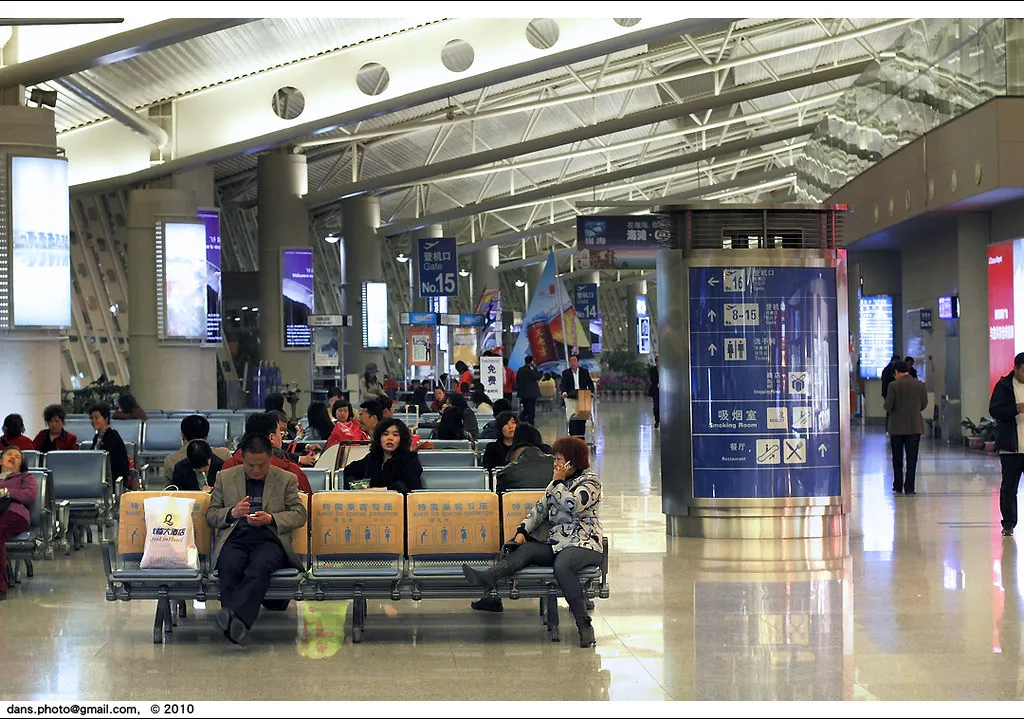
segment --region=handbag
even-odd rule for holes
[[[146,525],[146,535],[143,558],[139,567],[143,569],[198,569],[198,553],[195,543],[195,534],[192,513],[194,499],[162,495],[144,499],[144,509]]]

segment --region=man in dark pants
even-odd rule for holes
[[[1000,506],[1003,536],[1012,536],[1017,520],[1017,492],[1021,475],[1024,471],[1024,379],[1024,353],[1018,353],[1014,361],[1014,371],[1001,378],[996,384],[991,395],[989,413],[997,422],[995,449],[1000,455],[1002,479],[1000,489]]]
[[[535,367],[533,357],[528,354],[525,358],[523,366],[519,368],[516,378],[517,390],[521,405],[520,421],[535,425],[535,419],[536,403],[541,394],[538,383],[542,375]]]
[[[885,406],[888,417],[888,427],[892,451],[892,458],[894,475],[892,489],[897,494],[903,492],[907,495],[915,495],[916,468],[920,438],[924,431],[924,422],[922,414],[928,403],[927,390],[925,384],[911,376],[905,362],[899,361],[893,364],[895,379],[889,386],[886,395]],[[906,453],[906,477],[904,481],[903,462],[904,449]]]
[[[660,427],[660,388],[659,383],[660,357],[655,357],[654,365],[649,367],[649,384],[648,395],[652,398],[653,402],[654,428],[656,429]]]
[[[306,505],[299,499],[296,476],[271,465],[272,447],[268,438],[260,434],[249,434],[241,442],[242,465],[219,473],[206,517],[208,524],[218,532],[210,564],[219,571],[221,609],[216,615],[216,625],[231,642],[239,644],[253,625],[270,584],[271,574],[290,565],[303,571],[303,563],[292,550],[290,532],[305,525],[307,518]]]

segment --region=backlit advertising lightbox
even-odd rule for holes
[[[215,209],[200,209],[197,214],[205,226],[206,244],[207,284],[206,299],[207,314],[206,333],[205,342],[218,344],[222,341],[221,300],[221,245],[220,212]]]
[[[313,273],[313,249],[283,249],[282,254],[282,299],[284,334],[284,348],[305,348],[311,346],[312,331],[308,324],[308,317],[313,311],[314,278]]]
[[[12,271],[13,326],[18,327],[67,327],[71,325],[70,223],[69,213],[68,166],[66,159],[35,157],[12,157],[11,162],[11,220],[13,244]]]
[[[1015,354],[1024,351],[1024,331],[1018,328],[1018,323],[1024,326],[1024,238],[990,245],[988,249],[988,322],[989,326],[990,386],[1013,370]]]
[[[204,340],[207,335],[207,241],[206,224],[199,222],[165,222],[163,231],[164,249],[164,280],[165,294],[164,301],[165,313],[164,336],[171,339]]]

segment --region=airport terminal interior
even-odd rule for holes
[[[637,18],[587,18],[576,3],[523,3],[518,11],[559,18],[450,17],[451,8],[423,2],[420,17],[254,18],[0,18],[0,448],[0,533],[7,569],[0,593],[0,700],[843,701],[1018,700],[1024,697],[1024,603],[1013,463],[1024,464],[1024,21],[1010,18],[686,18],[641,2]],[[547,510],[555,568],[529,566],[499,580],[502,612],[473,609],[479,586],[535,501]],[[251,569],[246,582],[270,593],[255,622],[246,622],[227,556],[255,541],[296,549],[292,567]],[[544,482],[504,494],[519,468],[521,440],[544,467]],[[281,532],[264,504],[305,502],[307,520]],[[245,498],[209,533],[205,510],[237,489]],[[919,442],[915,481],[896,479],[893,455]],[[415,431],[416,454],[390,446],[391,414]],[[197,484],[162,522],[154,507],[175,507],[172,477]],[[217,485],[209,454],[238,455]],[[599,482],[565,461],[582,447]],[[159,550],[176,552],[172,566],[147,565]],[[477,437],[492,417],[496,440]]]

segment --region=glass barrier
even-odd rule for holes
[[[963,114],[995,96],[1007,94],[1006,69],[1006,32],[1013,19],[921,19],[909,25],[902,37],[856,80],[814,130],[797,165],[797,202],[821,203],[868,168],[932,129]]]

